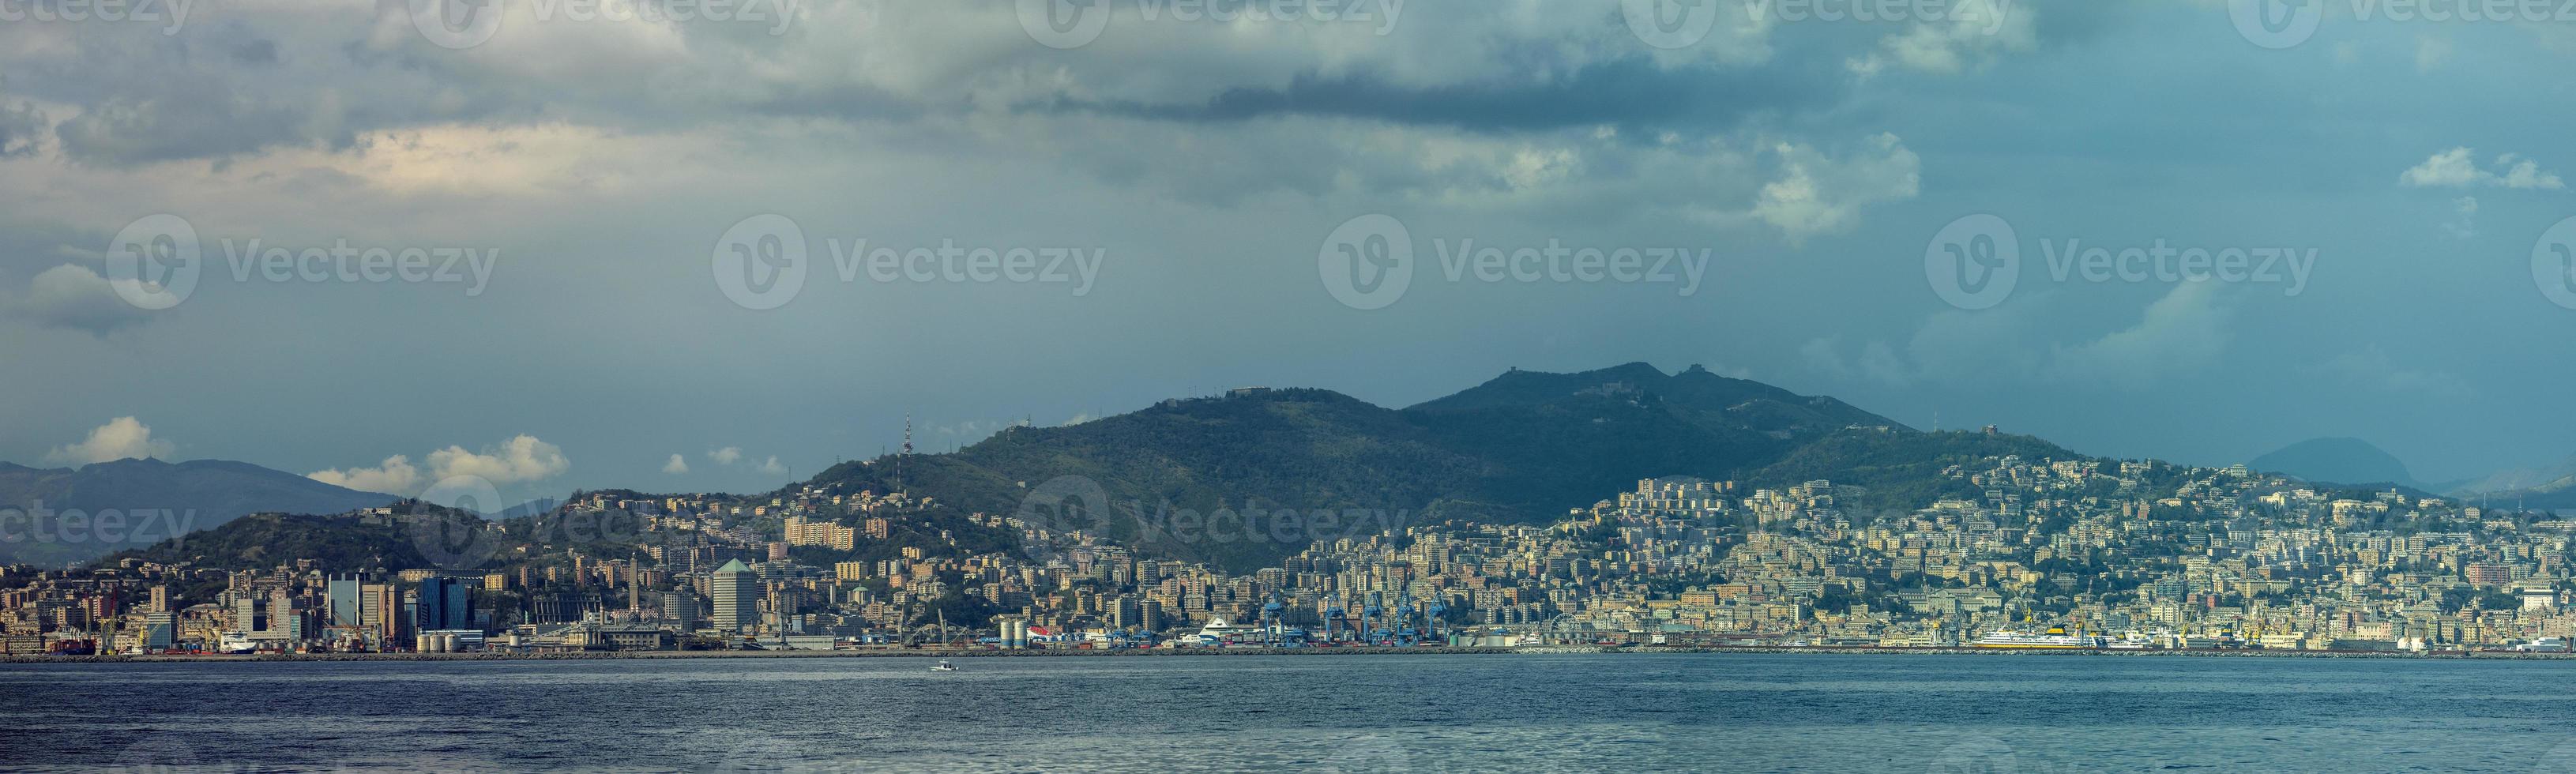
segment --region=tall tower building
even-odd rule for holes
[[[627,584],[629,592],[629,615],[640,617],[642,613],[640,555],[631,552],[629,562],[627,566]]]
[[[738,559],[732,559],[722,566],[713,574],[710,588],[714,609],[713,627],[721,630],[743,632],[752,630],[758,619],[758,603],[762,584],[757,575]]]

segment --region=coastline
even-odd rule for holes
[[[1676,655],[1795,655],[2012,656],[2064,657],[2083,656],[2239,658],[2348,658],[2381,659],[2547,661],[2576,659],[2576,654],[2493,651],[2457,651],[2437,652],[2172,649],[2167,650],[1844,647],[1657,647],[1552,646],[1511,648],[1491,647],[1213,648],[1161,649],[898,650],[886,649],[827,650],[606,651],[567,653],[324,653],[320,654],[0,656],[0,664],[219,663],[282,662],[477,662],[759,658],[953,658],[1345,656],[1669,654]]]

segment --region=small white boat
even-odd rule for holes
[[[929,668],[935,672],[942,672],[957,671],[957,667],[947,659],[941,659],[938,663]]]

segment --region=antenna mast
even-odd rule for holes
[[[907,491],[904,486],[902,462],[913,452],[912,436],[913,432],[911,412],[906,413],[903,440],[896,462],[895,489],[899,492]]]

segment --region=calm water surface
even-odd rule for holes
[[[960,672],[930,673],[925,659],[738,659],[467,663],[271,663],[0,666],[0,772],[105,769],[177,771],[1234,771],[2149,771],[2576,771],[2576,663],[2221,658],[1713,655],[959,659]]]

